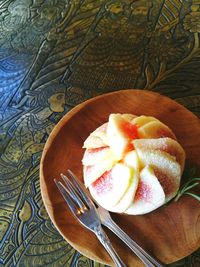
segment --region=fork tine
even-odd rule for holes
[[[104,231],[102,229],[100,220],[95,208],[94,204],[89,207],[91,208],[84,210],[80,210],[74,203],[74,199],[71,199],[71,194],[74,196],[73,192],[68,191],[71,189],[67,190],[65,186],[60,182],[58,182],[54,180],[69,207],[73,214],[78,220],[81,224],[94,233],[107,251],[116,265],[122,267],[127,267],[125,265],[113,247]],[[84,195],[81,190],[81,186],[80,188],[78,184],[78,188],[75,192],[78,197],[79,197],[76,191],[79,190],[84,199],[87,199],[87,195]],[[72,176],[73,181],[75,180],[76,187],[77,189],[77,184],[76,180],[77,179]],[[70,184],[67,177],[66,176],[67,183],[66,185]],[[76,204],[78,204],[77,199],[76,200]],[[71,185],[75,186],[73,183]]]
[[[95,205],[94,204],[92,201],[90,196],[89,195],[89,194],[86,189],[83,185],[83,184],[80,183],[78,179],[72,171],[68,169],[67,172],[71,178],[73,182],[76,187],[76,188],[83,199],[85,200],[86,204],[90,206],[90,207]]]
[[[64,184],[60,182],[62,181],[58,181],[55,179],[53,180],[56,180],[56,183],[59,188],[63,193],[63,194],[67,193],[69,196],[70,194],[70,196],[73,200],[76,205],[77,203],[77,199],[75,195],[70,189],[69,191],[69,187],[68,189],[65,185],[62,185]]]
[[[61,176],[63,180],[67,186],[67,188],[70,193],[70,194],[77,203],[81,210],[82,209],[86,209],[89,207],[85,204],[88,204],[83,202],[79,193],[76,189],[76,188],[69,179],[68,177],[63,174],[61,174]]]
[[[56,184],[60,192],[68,205],[70,209],[74,215],[77,213],[77,206],[74,200],[72,200],[72,197],[68,191],[62,184],[61,182],[56,180],[55,178],[54,181]]]

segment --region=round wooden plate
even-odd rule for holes
[[[100,125],[107,121],[110,113],[132,113],[138,115],[147,115],[154,116],[170,127],[176,135],[179,141],[185,149],[188,163],[200,167],[200,123],[198,118],[188,110],[171,99],[149,91],[132,89],[114,92],[102,95],[89,100],[79,105],[66,114],[56,126],[49,137],[44,149],[41,161],[40,173],[41,189],[43,200],[48,213],[55,226],[66,240],[77,250],[84,255],[94,260],[111,265],[112,261],[93,233],[82,227],[79,223],[72,215],[54,183],[53,178],[59,178],[61,173],[65,173],[68,168],[72,170],[82,182],[82,166],[81,161],[84,151],[82,147],[84,141],[89,134]],[[141,245],[145,249],[154,256],[164,263],[169,263],[174,262],[192,253],[200,247],[200,202],[189,196],[184,196],[177,202],[172,202],[146,215],[134,216],[118,214],[112,214],[113,219],[119,224],[119,226]],[[131,267],[143,266],[136,256],[111,232],[106,230],[114,246],[126,264]]]

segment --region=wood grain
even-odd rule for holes
[[[94,235],[82,227],[71,214],[53,182],[53,178],[58,178],[61,172],[65,173],[66,169],[70,168],[79,178],[82,182],[82,168],[81,159],[84,151],[82,148],[83,142],[91,132],[103,123],[107,121],[110,113],[132,113],[138,115],[149,115],[154,116],[170,127],[176,135],[178,140],[182,145],[186,152],[187,165],[196,165],[199,169],[200,165],[200,123],[198,118],[188,110],[171,99],[150,91],[129,89],[121,91],[114,92],[96,97],[85,102],[79,105],[66,114],[56,126],[49,137],[44,149],[41,161],[40,172],[40,176],[42,197],[46,208],[49,215],[54,224],[63,236],[72,246],[83,254],[90,258],[103,263],[112,264],[110,258]],[[164,263],[172,263],[190,254],[200,247],[200,203],[196,200],[189,196],[184,196],[177,202],[172,202],[146,215],[134,216],[118,214],[112,214],[113,219],[133,238],[145,249]],[[143,265],[131,251],[118,239],[108,231],[107,232],[112,241],[114,246],[128,266],[138,267]]]

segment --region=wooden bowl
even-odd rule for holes
[[[82,148],[83,143],[87,136],[100,125],[107,121],[110,113],[132,113],[138,115],[147,115],[154,116],[170,127],[176,135],[178,140],[185,150],[188,163],[200,167],[200,126],[199,119],[193,114],[181,105],[170,99],[153,92],[142,90],[132,90],[134,89],[114,92],[102,95],[89,100],[77,106],[65,115],[56,126],[53,130],[45,146],[41,160],[40,175],[42,197],[46,208],[49,215],[54,224],[64,238],[77,250],[84,255],[96,261],[112,265],[112,261],[93,233],[82,227],[79,223],[72,215],[54,183],[53,178],[59,178],[61,173],[65,173],[68,168],[72,170],[82,182],[82,165],[81,161],[84,151]],[[200,202],[189,196],[182,196],[178,202],[173,201],[166,205],[146,215],[135,216],[118,214],[112,214],[113,219],[118,223],[120,227],[142,246],[146,250],[162,262],[166,264],[174,262],[192,253],[200,247]],[[113,234],[106,229],[106,231],[116,249],[124,261],[127,265],[136,267],[143,266],[139,259]]]

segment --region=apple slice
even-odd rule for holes
[[[101,161],[104,160],[109,157],[114,158],[114,155],[110,147],[106,146],[106,147],[95,148],[91,149],[86,149],[84,154],[83,157],[82,161],[83,165],[88,166],[94,165],[100,163],[101,165]]]
[[[165,194],[162,187],[154,173],[151,167],[147,166],[141,171],[140,176],[139,184],[135,195],[134,200],[132,204],[130,206],[125,212],[126,214],[139,215],[148,213],[156,209],[161,206],[165,203]]]
[[[88,166],[83,166],[83,175],[85,186],[87,187],[92,183],[98,179],[100,177],[107,171],[111,170],[111,169],[114,165],[116,163],[116,159],[113,157],[109,157],[105,159],[101,161],[101,162],[94,165]]]
[[[150,165],[153,169],[155,173],[155,174],[162,186],[164,190],[166,196],[166,200],[168,201],[174,196],[178,189],[180,185],[181,173],[181,169],[180,165],[173,156],[169,155],[168,153],[164,151],[154,150],[140,149],[136,149],[140,162],[143,166]]]
[[[153,117],[149,116],[141,115],[143,116],[139,116],[133,119],[132,122],[140,127],[150,122],[155,121],[159,121],[159,120]]]
[[[151,121],[139,128],[138,127],[138,132],[139,138],[154,138],[169,137],[176,140],[176,138],[174,134],[169,127],[168,127],[164,124],[159,121]]]
[[[127,149],[129,149],[130,141],[132,139],[133,139],[137,138],[138,134],[137,133],[137,126],[130,122],[124,119],[122,115],[120,114],[110,114],[107,129],[108,144],[111,148],[119,160],[123,158],[123,156]]]
[[[177,162],[179,163],[181,167],[181,169],[182,173],[184,168],[185,162],[185,152],[181,145],[176,141],[170,138],[166,137],[167,138],[149,139],[141,139],[133,140],[133,142],[135,149],[144,149],[159,150],[164,151],[175,157]]]
[[[133,179],[133,169],[129,167],[122,163],[118,163],[109,171],[104,173],[101,177],[91,184],[90,183],[89,189],[92,196],[101,206],[109,210],[113,210],[112,209],[122,198],[123,197],[130,186]]]
[[[83,148],[97,148],[107,146],[107,139],[106,132],[108,123],[105,123],[99,127],[88,136],[88,137],[84,142]]]

